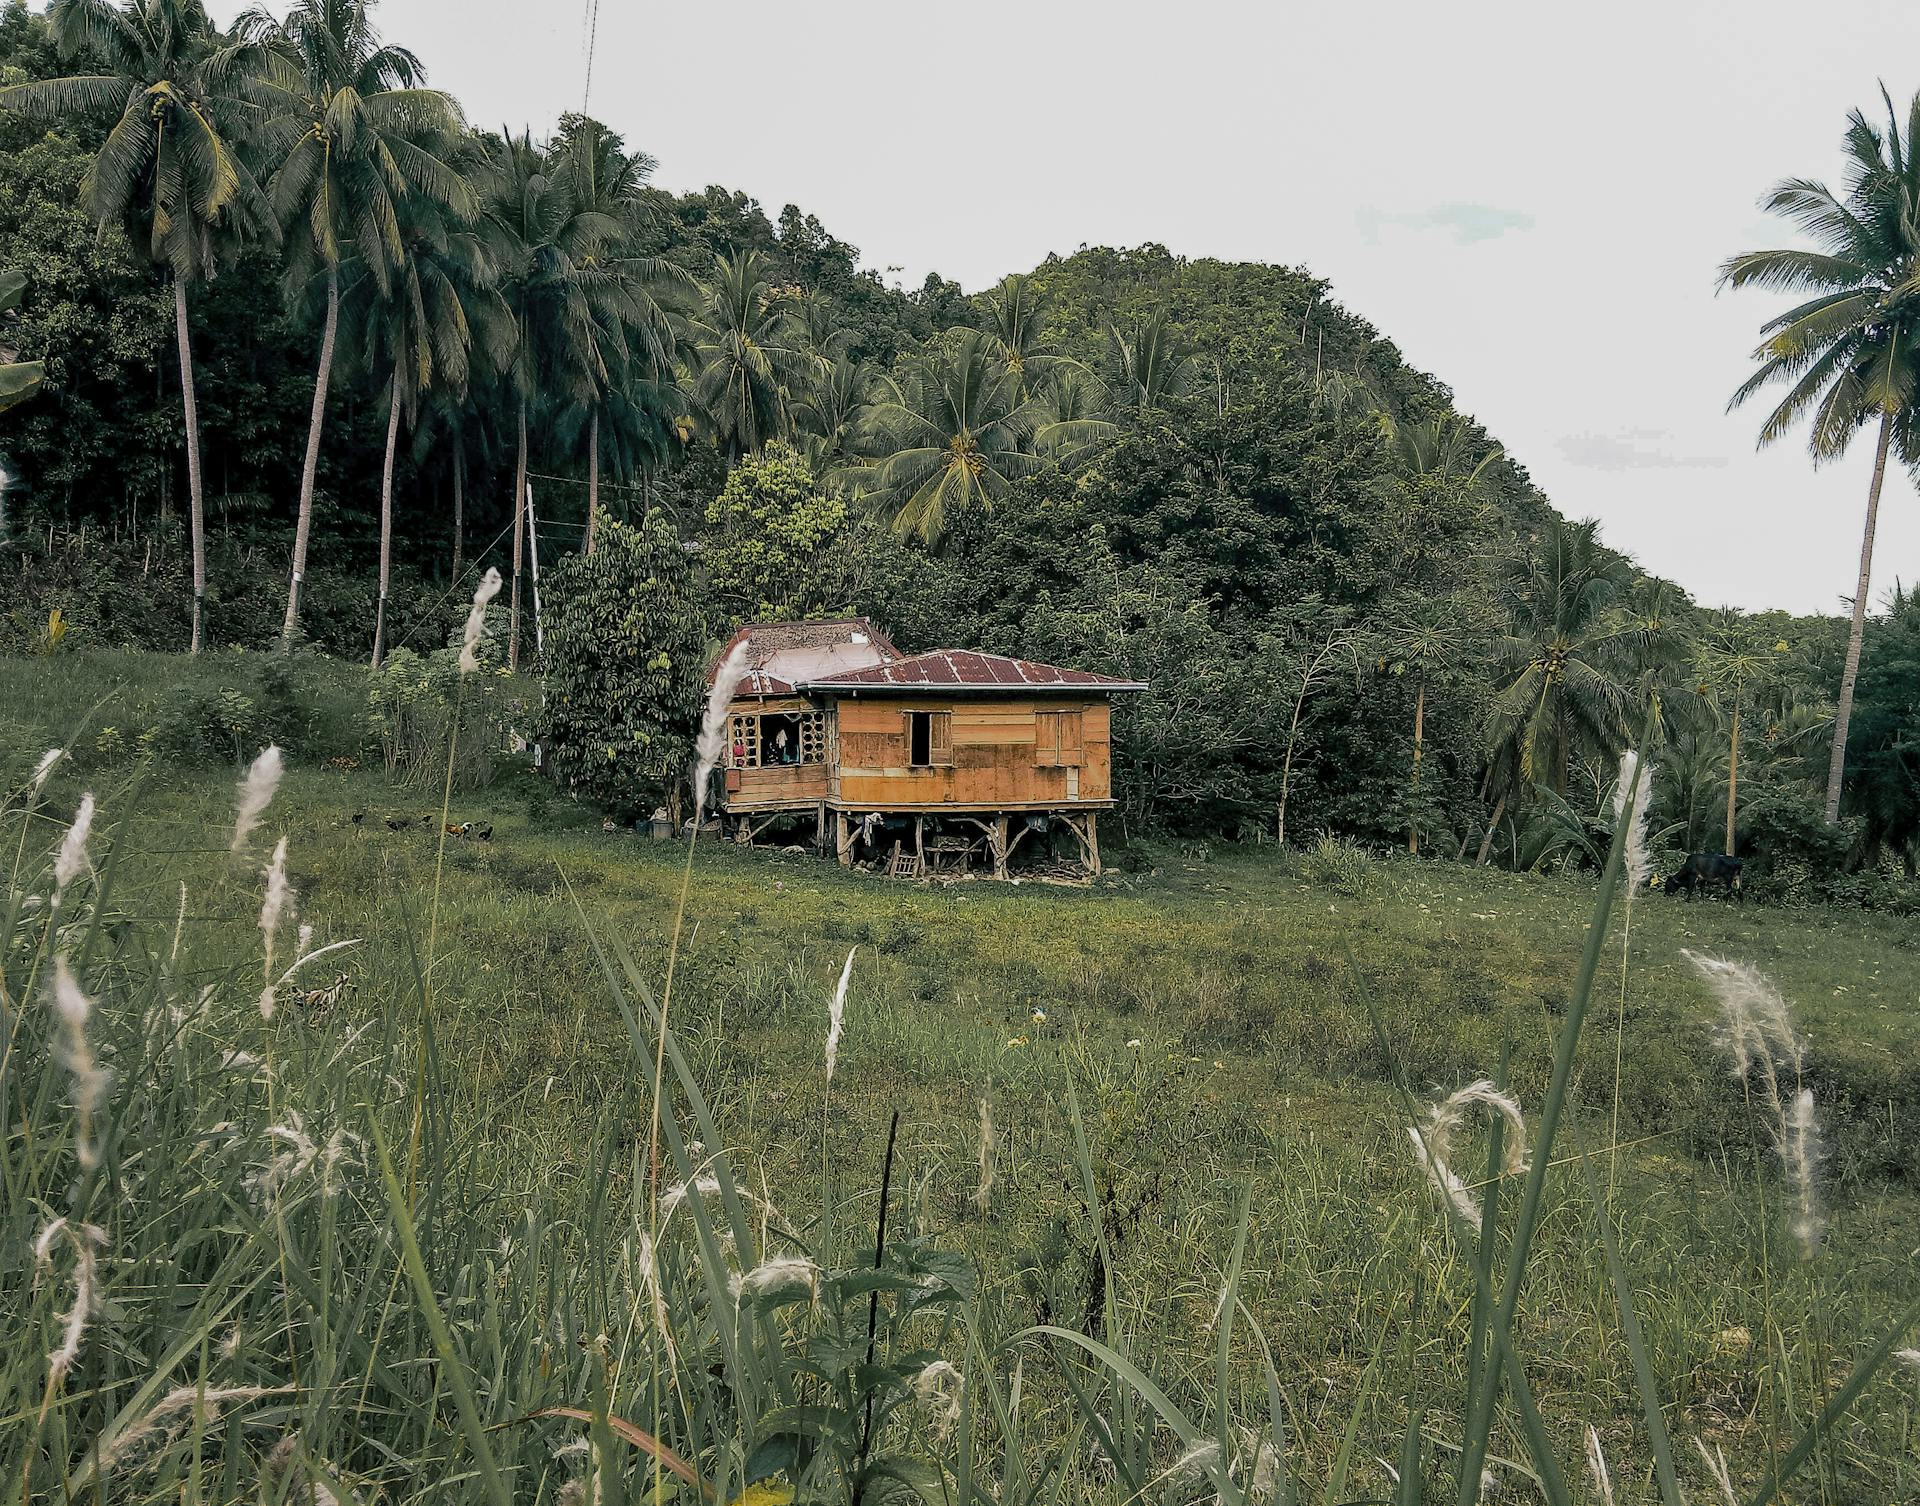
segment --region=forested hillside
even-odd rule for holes
[[[0,257],[30,279],[4,343],[47,365],[42,390],[1,418],[0,646],[11,652],[125,644],[185,650],[194,636],[193,504],[180,343],[189,345],[204,514],[204,645],[267,648],[284,639],[354,658],[441,645],[487,563],[509,575],[511,653],[530,668],[533,549],[552,600],[599,529],[644,521],[643,544],[691,552],[705,642],[763,615],[871,613],[909,650],[960,643],[1128,674],[1154,687],[1122,710],[1116,776],[1125,832],[1298,839],[1324,831],[1523,867],[1584,859],[1601,827],[1616,760],[1656,705],[1661,820],[1671,849],[1740,850],[1787,895],[1887,900],[1917,861],[1920,610],[1906,597],[1869,625],[1843,823],[1824,826],[1819,806],[1844,624],[1706,612],[1558,514],[1495,437],[1305,269],[1177,258],[1161,247],[1081,248],[970,294],[942,277],[895,288],[812,216],[718,188],[679,196],[650,187],[651,158],[583,116],[514,140],[471,128],[370,30],[365,7],[296,4],[289,24],[228,38],[63,30],[11,0],[1,15]],[[129,88],[157,68],[205,101],[219,150],[182,138],[127,145]],[[524,471],[538,526],[515,533]],[[358,135],[327,135],[350,94]]]

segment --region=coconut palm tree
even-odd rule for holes
[[[1419,803],[1424,759],[1427,694],[1431,679],[1454,669],[1464,659],[1475,640],[1469,607],[1458,598],[1421,596],[1414,599],[1382,636],[1383,655],[1393,674],[1412,676],[1416,689],[1413,720],[1409,801],[1408,853],[1418,855],[1421,811]]]
[[[1774,289],[1805,295],[1805,300],[1763,324],[1756,370],[1731,398],[1730,409],[1775,383],[1789,385],[1763,424],[1758,441],[1764,446],[1780,438],[1803,416],[1809,417],[1809,447],[1816,464],[1842,455],[1862,428],[1875,427],[1876,441],[1849,636],[1829,759],[1825,813],[1828,824],[1837,820],[1843,787],[1848,733],[1864,637],[1877,517],[1888,457],[1895,452],[1910,466],[1920,459],[1920,418],[1916,414],[1916,355],[1920,353],[1920,95],[1908,106],[1905,125],[1883,89],[1888,121],[1883,130],[1854,110],[1846,134],[1847,180],[1842,194],[1810,179],[1785,179],[1762,201],[1766,209],[1787,219],[1815,243],[1815,247],[1754,251],[1728,260],[1721,273],[1724,286]]]
[[[361,260],[348,263],[343,318],[356,364],[383,378],[388,421],[382,478],[379,576],[372,663],[377,670],[383,661],[391,564],[393,480],[401,423],[416,426],[425,394],[439,388],[464,399],[476,356],[482,369],[503,369],[516,342],[512,314],[496,288],[494,267],[480,236],[430,200],[413,195],[400,206],[405,254],[384,289]]]
[[[730,457],[756,451],[770,439],[786,437],[791,431],[793,394],[804,391],[808,378],[807,357],[793,340],[783,303],[770,282],[769,264],[759,252],[745,251],[717,260],[705,304],[693,321],[695,402],[708,414],[717,438]]]
[[[575,268],[591,307],[596,361],[579,366],[568,397],[585,410],[588,469],[588,511],[584,550],[593,553],[598,512],[603,419],[616,407],[626,443],[658,457],[671,431],[666,418],[680,406],[666,397],[675,360],[685,344],[672,303],[693,291],[693,281],[682,268],[662,257],[637,254],[632,242],[635,216],[656,163],[647,153],[626,151],[622,138],[588,116],[566,115],[551,155],[554,190],[567,205],[576,226],[602,224],[602,233],[583,240]],[[647,402],[660,406],[657,415],[644,411]]]
[[[186,446],[193,590],[190,652],[199,653],[203,638],[206,583],[205,510],[197,402],[189,327],[189,287],[210,278],[244,238],[276,232],[263,195],[233,142],[249,110],[240,100],[251,50],[220,33],[196,0],[58,0],[48,15],[62,57],[85,60],[96,72],[22,84],[0,91],[0,105],[37,120],[90,119],[113,123],[82,184],[87,210],[101,226],[117,225],[171,274]]]
[[[1773,640],[1736,612],[1730,609],[1721,611],[1696,644],[1693,659],[1699,695],[1718,710],[1727,731],[1724,854],[1735,856],[1737,799],[1739,783],[1743,719],[1753,695],[1764,693],[1776,676],[1777,656]]]
[[[471,219],[478,209],[474,189],[451,159],[464,123],[451,97],[422,87],[423,69],[412,52],[383,44],[372,24],[369,0],[294,0],[283,20],[257,8],[241,17],[240,30],[268,59],[252,90],[270,114],[258,137],[261,155],[272,168],[267,190],[277,217],[286,230],[290,277],[295,288],[317,288],[324,300],[322,337],[302,476],[282,643],[291,644],[297,632],[312,520],[319,454],[339,324],[342,263],[353,255],[382,297],[390,297],[407,259],[401,207],[413,195],[443,207],[458,219]]]
[[[1496,750],[1510,746],[1522,782],[1544,781],[1564,800],[1572,764],[1576,754],[1613,755],[1629,736],[1623,719],[1627,695],[1619,677],[1624,640],[1632,629],[1615,610],[1625,584],[1623,563],[1598,543],[1596,523],[1558,521],[1545,538],[1514,566],[1507,592],[1513,616],[1509,630],[1490,645],[1497,689],[1491,710],[1488,739]]]
[[[1024,446],[1032,434],[1032,414],[992,337],[975,329],[951,335],[928,351],[899,384],[887,378],[884,400],[874,406],[868,441],[878,461],[859,478],[867,483],[859,489],[893,507],[895,530],[933,540],[942,534],[948,515],[972,508],[989,509],[1006,494],[1014,481],[1037,470],[1042,462]]]
[[[800,449],[817,475],[824,475],[853,456],[860,436],[867,430],[878,387],[875,373],[867,363],[840,352],[831,359],[815,354],[810,379],[792,404],[792,413]]]
[[[982,327],[1024,397],[1039,389],[1052,371],[1067,360],[1045,336],[1042,329],[1052,298],[1026,274],[1011,274],[975,299],[982,316]]]
[[[671,358],[673,330],[646,286],[649,262],[623,258],[627,228],[621,212],[630,195],[609,183],[625,174],[644,182],[644,159],[608,163],[620,155],[618,139],[607,137],[597,123],[573,116],[569,132],[545,149],[526,133],[494,143],[483,179],[488,240],[503,271],[501,287],[517,321],[519,337],[510,367],[516,434],[513,570],[509,601],[508,663],[517,668],[527,485],[529,408],[544,403],[564,426],[569,415],[588,415],[590,470],[600,450],[598,422],[615,387]],[[634,371],[636,349],[646,369]],[[590,478],[590,491],[597,493],[597,474]]]
[[[1164,406],[1169,399],[1183,394],[1189,388],[1197,363],[1199,353],[1170,326],[1166,313],[1158,311],[1140,322],[1129,336],[1110,325],[1107,334],[1118,378],[1114,391],[1123,407],[1145,410]]]
[[[1098,377],[1076,362],[1059,362],[1052,367],[1030,407],[1035,452],[1071,471],[1086,463],[1119,429],[1104,413],[1109,393]]]

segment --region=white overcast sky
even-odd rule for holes
[[[1568,515],[1599,517],[1607,540],[1709,604],[1839,611],[1855,580],[1871,443],[1815,474],[1797,437],[1756,455],[1760,407],[1724,413],[1775,295],[1715,293],[1716,267],[1729,254],[1793,239],[1756,208],[1763,190],[1788,174],[1837,179],[1846,111],[1920,87],[1920,7],[1909,0],[1853,0],[1825,9],[1796,0],[1628,0],[1581,7],[1504,0],[1069,4],[1059,0],[668,5],[600,0],[591,111],[658,158],[661,187],[738,187],[774,214],[793,201],[908,286],[935,269],[973,290],[1079,245],[1159,241],[1180,254],[1303,265],[1457,394]],[[412,47],[480,125],[544,128],[583,101],[587,0],[381,0],[377,19],[388,39]],[[1888,477],[1872,595],[1920,576],[1920,504],[1905,473]]]

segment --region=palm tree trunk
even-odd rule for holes
[[[1476,865],[1484,865],[1488,859],[1498,827],[1506,808],[1508,796],[1504,791],[1498,799],[1476,857]]]
[[[585,535],[584,553],[590,556],[594,551],[599,489],[599,451],[598,447],[599,415],[597,406],[590,417],[589,440],[588,516]]]
[[[390,410],[382,477],[381,523],[378,590],[374,641],[371,664],[374,669],[380,669],[384,656],[384,630],[389,588],[392,547],[392,500],[396,450],[400,416],[400,396],[397,368],[391,380]]]
[[[1882,416],[1869,495],[1846,660],[1836,714],[1829,769],[1825,819],[1829,826],[1837,822],[1843,787],[1847,740],[1864,634],[1864,623],[1869,601],[1869,586],[1878,510],[1895,417],[1889,412]]]
[[[1423,745],[1425,685],[1423,680],[1417,691],[1414,728],[1411,789],[1411,803],[1417,804],[1420,786]],[[1409,810],[1409,854],[1417,856],[1419,837],[1417,811]]]
[[[190,654],[199,654],[203,642],[206,577],[205,556],[205,521],[197,404],[189,332],[186,282],[176,275],[174,282],[176,329],[180,368],[190,496],[190,534],[193,591]]]
[[[509,623],[509,669],[517,671],[519,642],[521,583],[525,535],[525,513],[527,470],[527,408],[525,396],[521,395],[518,406],[518,442],[513,509],[513,525],[512,570]]]
[[[1741,723],[1741,709],[1737,699],[1734,704],[1730,743],[1730,758],[1726,813],[1724,854],[1730,857],[1735,856],[1735,821]]]
[[[452,578],[457,585],[461,575],[463,560],[464,509],[464,445],[456,442],[453,464],[453,531]]]
[[[303,469],[287,608],[282,631],[282,648],[290,648],[298,630],[301,600],[311,529],[319,450],[339,319],[339,285],[337,268],[328,268],[326,314]]]

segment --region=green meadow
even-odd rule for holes
[[[1545,1097],[1595,903],[1594,873],[1518,874],[1341,848],[1143,848],[1094,886],[895,883],[793,853],[671,843],[614,831],[507,756],[486,786],[452,793],[447,820],[489,822],[491,841],[441,836],[441,787],[391,782],[364,733],[354,671],[308,665],[285,694],[305,733],[247,862],[228,858],[237,765],[164,754],[169,703],[213,703],[237,664],[80,655],[5,665],[5,783],[18,788],[41,748],[72,745],[32,819],[7,811],[17,899],[34,889],[82,788],[94,793],[98,916],[87,933],[103,986],[202,999],[208,1049],[270,1063],[256,1119],[316,1094],[379,1121],[461,1189],[450,1218],[474,1249],[520,1238],[533,1220],[579,1260],[621,1208],[648,1227],[653,1049],[609,982],[609,955],[658,992],[673,961],[669,1022],[734,1180],[756,1200],[763,1246],[784,1229],[826,1266],[871,1244],[890,1125],[898,1114],[892,1216],[975,1272],[969,1316],[988,1364],[1024,1383],[1022,1442],[1061,1498],[1112,1498],[1076,1413],[1069,1361],[1022,1332],[1041,1325],[1124,1340],[1174,1397],[1262,1396],[1249,1353],[1215,1374],[1212,1347],[1225,1272],[1266,1340],[1284,1401],[1287,1466],[1313,1499],[1389,1499],[1414,1404],[1434,1500],[1456,1460],[1473,1366],[1473,1241],[1447,1219],[1410,1152],[1406,1090],[1422,1105],[1484,1075],[1504,1081],[1530,1117]],[[1586,1428],[1595,1427],[1621,1500],[1657,1499],[1649,1440],[1598,1210],[1609,1209],[1680,1480],[1713,1498],[1694,1440],[1725,1450],[1735,1485],[1754,1489],[1920,1287],[1915,1144],[1920,944],[1910,920],[1672,898],[1651,892],[1613,908],[1514,1320],[1538,1412],[1578,1489]],[[1683,948],[1755,963],[1793,1004],[1828,1145],[1819,1180],[1828,1231],[1814,1259],[1798,1257],[1766,1115],[1715,1049],[1716,1007]],[[1912,1370],[1880,1371],[1811,1452],[1786,1500],[1899,1501],[1915,1494]],[[32,1126],[60,1120],[58,1041],[11,1074],[7,1171],[17,1248],[55,1182]],[[261,1022],[260,857],[279,835],[311,949],[346,941],[282,986],[273,1022]],[[405,1448],[334,1392],[299,1436],[336,1439],[329,1480],[392,1492]],[[27,907],[7,967],[16,1036],[31,1043],[46,948]],[[1534,1491],[1523,1422],[1503,1403],[1489,1445],[1495,1490]],[[171,1115],[243,1121],[230,1077],[170,1087]],[[371,1240],[366,1277],[407,1315],[381,1342],[416,1325],[392,1248]],[[423,1426],[412,1465],[460,1474],[458,1431]],[[823,1069],[829,1002],[849,951],[853,964],[834,1080]],[[125,1479],[131,1498],[182,1487],[187,1448]],[[539,1399],[478,1368],[495,1424],[532,1412]],[[377,1226],[387,1211],[365,1150],[344,1193]],[[15,1425],[33,1415],[40,1388],[21,1380],[0,1407]],[[274,1339],[251,1365],[258,1386],[286,1369]],[[58,1305],[43,1291],[12,1316],[51,1326]],[[252,1461],[261,1440],[236,1424],[228,1454]],[[644,1313],[643,1297],[602,1290],[601,1302]],[[155,1355],[133,1343],[117,1356],[132,1371]],[[83,1403],[66,1446],[84,1455]],[[151,1290],[115,1297],[127,1320]]]

